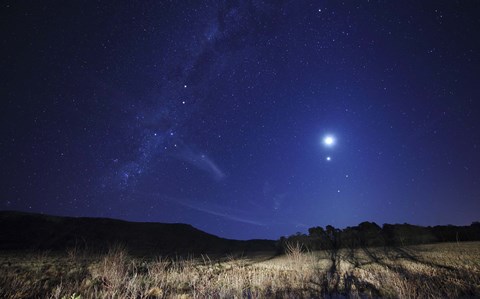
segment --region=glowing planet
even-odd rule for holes
[[[335,138],[333,136],[329,135],[328,135],[323,138],[323,142],[325,146],[330,147],[334,145],[335,143]]]

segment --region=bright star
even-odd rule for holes
[[[326,158],[327,161],[331,161],[331,157],[329,156],[327,157]]]
[[[326,146],[330,147],[334,145],[335,143],[335,138],[333,136],[329,135],[328,135],[324,137],[323,142]]]

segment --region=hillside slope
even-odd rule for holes
[[[255,240],[243,241],[224,239],[204,232],[186,224],[174,224],[133,222],[104,218],[80,218],[52,216],[10,211],[0,211],[0,250],[51,250],[58,251],[77,246],[81,248],[98,251],[107,250],[111,245],[119,244],[126,246],[131,252],[146,253],[178,254],[193,253],[218,253],[252,251],[266,251],[275,249],[275,241],[265,240]]]

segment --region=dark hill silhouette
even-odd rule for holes
[[[109,247],[119,244],[126,247],[131,253],[148,254],[152,253],[159,254],[183,254],[216,253],[258,251],[270,251],[275,250],[275,242],[270,240],[254,240],[244,241],[224,239],[197,229],[190,225],[184,224],[176,224],[133,222],[104,218],[84,218],[62,217],[10,211],[0,211],[0,250],[45,250],[60,251],[75,247],[96,251],[106,251]]]

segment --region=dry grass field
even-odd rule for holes
[[[102,256],[72,249],[64,254],[38,253],[19,254],[15,253],[2,253],[0,257],[0,298],[174,298],[342,298],[346,297],[357,298],[375,297],[398,298],[443,298],[480,297],[480,242],[446,243],[395,248],[371,248],[351,250],[304,252],[292,244],[287,255],[275,256],[266,252],[248,256],[233,256],[213,257],[203,256],[179,259],[130,257],[122,248],[112,248],[109,253]]]

